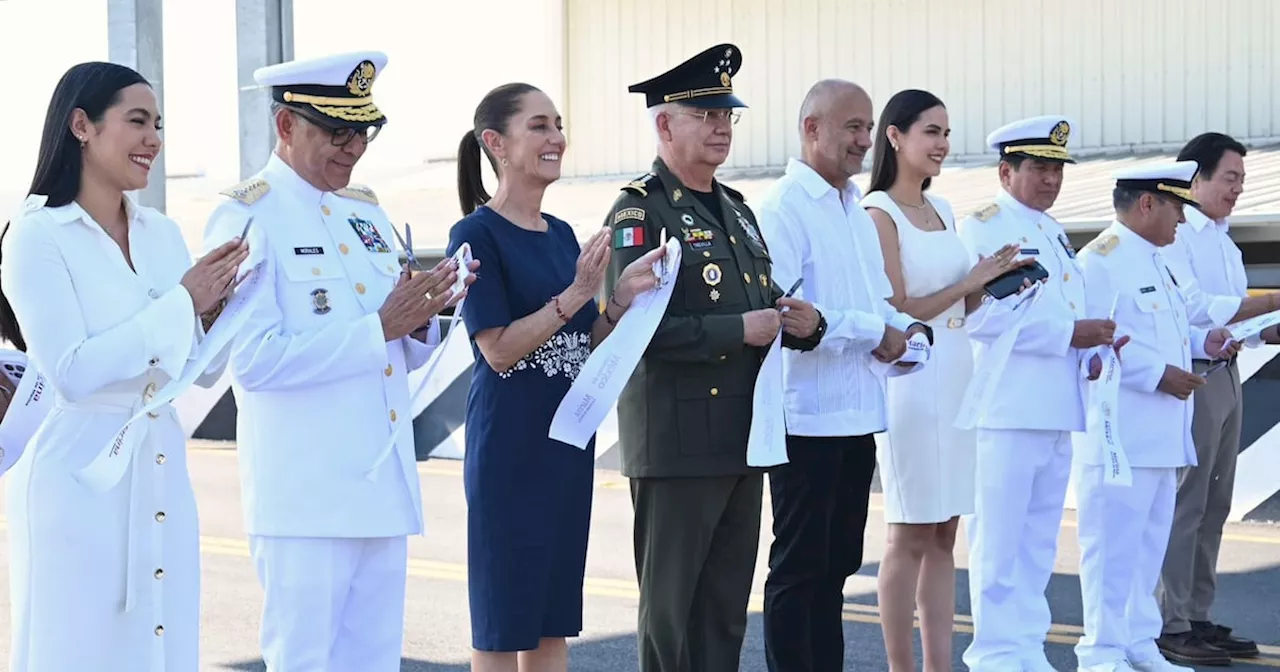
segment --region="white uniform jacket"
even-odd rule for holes
[[[231,349],[233,388],[238,405],[237,440],[247,532],[252,535],[364,538],[417,534],[423,530],[421,503],[412,427],[402,428],[393,451],[374,470],[395,426],[412,422],[407,374],[425,363],[439,340],[438,323],[433,319],[427,344],[409,337],[386,342],[377,312],[400,275],[395,232],[372,192],[359,186],[328,193],[312,187],[273,153],[266,167],[253,178],[222,193],[230,197],[213,212],[206,233],[206,250],[239,235],[249,217],[255,218],[249,236],[252,258],[266,258],[266,290]]]
[[[1116,337],[1130,336],[1131,341],[1121,348],[1121,382],[1118,405],[1120,439],[1131,467],[1164,468],[1197,465],[1191,430],[1193,398],[1183,401],[1156,389],[1168,364],[1191,372],[1193,358],[1209,359],[1203,349],[1207,330],[1190,325],[1186,300],[1160,249],[1118,222],[1114,222],[1080,254],[1086,277],[1089,316],[1104,319],[1115,305]],[[1100,464],[1101,453],[1091,452],[1082,456],[1085,464]]]
[[[1084,382],[1079,366],[1083,352],[1071,346],[1076,320],[1086,317],[1085,285],[1081,267],[1062,226],[1053,217],[1025,206],[1002,190],[992,204],[964,218],[957,230],[972,254],[990,256],[1006,244],[1017,243],[1020,247],[1019,258],[1034,257],[1050,274],[1037,301],[1017,311],[1012,309],[1023,299],[1016,294],[997,302],[985,296],[982,306],[967,319],[967,330],[975,345],[976,367],[992,367],[986,356],[996,339],[1024,319],[1011,353],[992,397],[992,404],[978,423],[979,428],[1063,431],[1085,431]]]

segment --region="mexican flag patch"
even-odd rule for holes
[[[616,229],[614,237],[614,249],[620,249],[644,245],[644,231],[643,227],[628,227]]]

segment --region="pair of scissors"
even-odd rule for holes
[[[426,271],[417,259],[413,252],[412,241],[412,233],[410,225],[406,223],[406,231],[404,236],[402,237],[398,230],[391,226],[400,244],[405,251],[406,257],[411,264],[419,271]]]

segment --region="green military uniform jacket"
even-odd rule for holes
[[[682,241],[682,261],[670,302],[642,359],[624,389],[618,403],[619,429],[623,474],[631,478],[741,475],[759,470],[747,467],[746,456],[755,381],[767,349],[744,344],[743,312],[773,307],[784,292],[772,281],[770,256],[753,214],[741,194],[715,181],[713,185],[720,207],[713,213],[657,159],[650,174],[625,186],[605,220],[613,235],[611,266],[606,283],[609,294],[625,266],[659,245],[661,231]],[[783,346],[805,350],[816,347],[822,328],[808,341],[784,335]]]

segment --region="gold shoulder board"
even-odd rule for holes
[[[993,203],[973,213],[972,216],[979,221],[987,221],[996,214],[999,212],[1000,207],[997,203]]]
[[[1085,250],[1089,252],[1105,256],[1115,249],[1118,245],[1119,241],[1119,237],[1114,234],[1105,234],[1097,237],[1088,243]]]
[[[623,190],[634,192],[643,198],[648,196],[648,182],[656,176],[651,173],[641,178],[632,181],[622,187]]]
[[[363,201],[376,205],[380,204],[376,195],[368,186],[352,184],[345,188],[334,191],[337,196]]]
[[[247,206],[251,205],[270,191],[270,184],[261,178],[255,178],[240,183],[219,192],[221,194],[227,196],[236,200]]]

